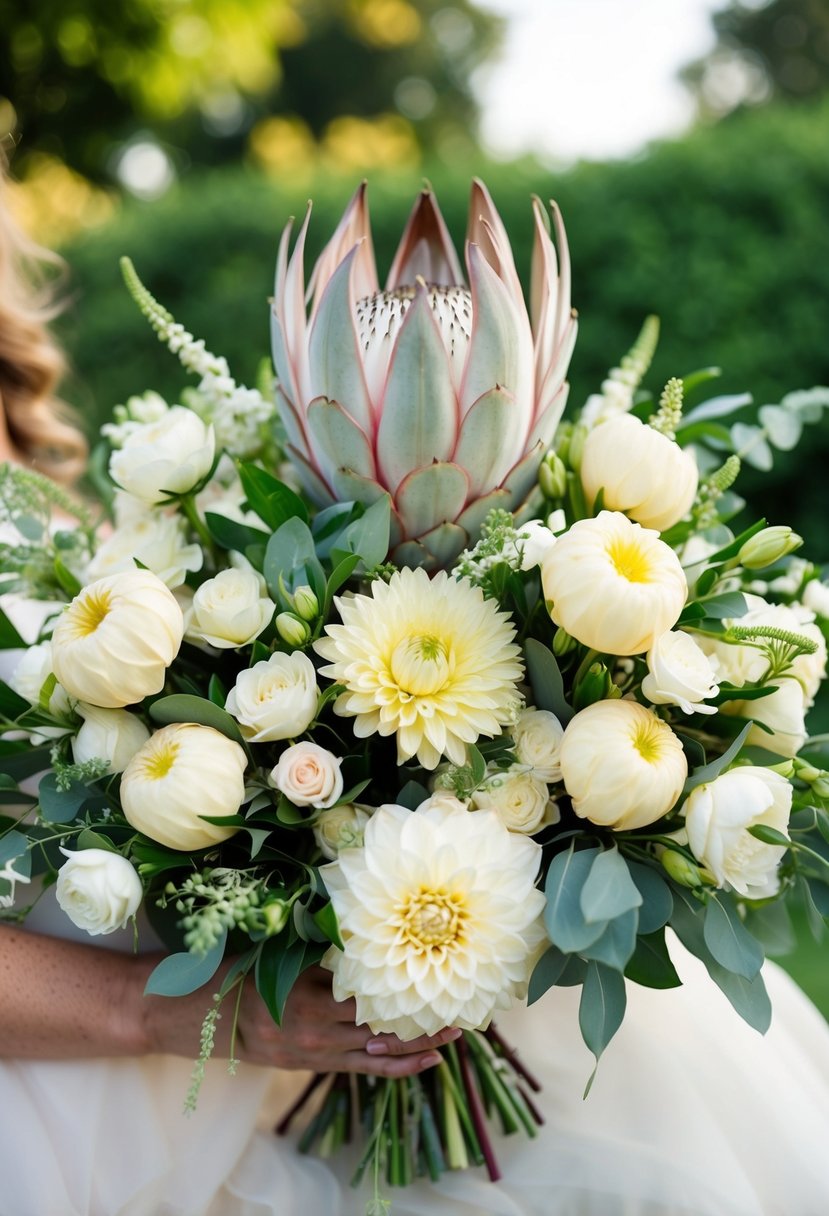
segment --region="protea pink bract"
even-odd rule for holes
[[[382,291],[378,282],[364,185],[356,192],[333,236],[318,259],[306,293],[303,260],[310,205],[289,258],[292,223],[285,230],[279,248],[272,316],[272,337],[280,409],[292,457],[307,494],[320,506],[350,499],[370,504],[387,491],[392,499],[392,558],[401,565],[447,566],[475,536],[493,506],[518,511],[535,484],[538,467],[564,409],[568,387],[565,378],[577,331],[570,305],[570,272],[566,238],[558,210],[552,205],[560,265],[540,202],[533,199],[535,230],[531,285],[531,325],[505,229],[484,185],[473,182],[465,251],[468,286],[433,193],[426,188],[415,204]]]

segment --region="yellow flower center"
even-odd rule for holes
[[[445,685],[450,673],[449,653],[446,644],[432,634],[405,638],[397,644],[392,654],[390,666],[393,679],[402,692],[423,696],[435,693]]]
[[[657,764],[662,758],[664,737],[660,720],[654,717],[651,721],[637,724],[632,737],[633,747],[648,764]]]
[[[109,591],[96,590],[92,587],[76,600],[71,610],[73,623],[77,636],[85,637],[94,633],[108,614],[111,608],[111,601]]]
[[[463,894],[448,894],[442,890],[422,888],[419,894],[409,896],[405,903],[398,906],[399,922],[402,939],[419,952],[460,944],[463,939],[464,924],[468,915]]]
[[[175,742],[167,741],[156,747],[154,751],[146,757],[143,767],[143,774],[147,780],[159,780],[165,777],[171,769],[178,754],[180,745]]]
[[[645,583],[650,581],[652,566],[647,553],[643,549],[636,541],[626,538],[613,538],[607,548],[608,557],[619,576],[633,583]]]

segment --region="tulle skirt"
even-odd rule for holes
[[[765,972],[775,1012],[772,1028],[763,1038],[742,1023],[696,962],[674,942],[671,950],[685,983],[681,989],[656,992],[631,984],[625,1024],[605,1053],[589,1098],[581,1098],[594,1061],[580,1041],[577,1019],[578,989],[555,989],[530,1009],[515,1009],[498,1024],[545,1086],[539,1103],[547,1120],[536,1139],[495,1137],[504,1179],[493,1186],[480,1169],[447,1174],[437,1186],[425,1181],[392,1193],[392,1216],[759,1216],[823,1216],[829,1209],[829,1027],[781,969],[769,964]],[[181,1114],[192,1064],[170,1056],[135,1060],[0,1063],[0,1216],[361,1216],[369,1191],[348,1186],[353,1157],[324,1162],[298,1154],[293,1142],[273,1136],[273,1123],[306,1078],[243,1065],[232,1078],[221,1061],[210,1062],[195,1115]]]

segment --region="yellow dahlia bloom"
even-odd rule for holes
[[[547,553],[542,564],[542,586],[553,621],[586,646],[603,653],[624,656],[640,654],[650,649],[655,640],[675,625],[687,598],[687,583],[676,553],[653,531],[631,522],[620,512],[602,511],[597,517],[576,522]]]
[[[515,687],[523,672],[510,618],[470,583],[454,580],[442,571],[431,580],[423,569],[404,569],[394,574],[388,583],[376,580],[369,595],[355,595],[334,600],[343,624],[329,625],[314,649],[329,662],[320,672],[346,687],[333,706],[339,715],[355,717],[354,732],[359,737],[396,734],[399,764],[415,756],[425,768],[434,769],[444,755],[455,763],[465,763],[466,746],[482,735],[495,736],[513,717],[520,698]]]
[[[508,832],[494,811],[471,813],[451,802],[438,801],[412,812],[398,805],[380,806],[366,823],[363,848],[344,849],[336,862],[321,869],[338,919],[344,950],[331,948],[323,962],[332,972],[335,999],[356,998],[356,1022],[368,1024],[374,1033],[389,1031],[407,1040],[451,1026],[471,1029],[487,1025],[496,1007],[503,1009],[526,995],[527,984],[545,934],[540,917],[546,898],[535,886],[542,848],[526,836]]]

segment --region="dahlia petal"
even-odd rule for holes
[[[327,285],[312,325],[308,345],[311,370],[310,395],[338,401],[359,426],[370,435],[373,430],[373,412],[364,373],[353,306],[352,278],[359,246],[354,246],[340,264]],[[335,466],[343,462],[334,461]]]
[[[452,286],[461,285],[465,282],[461,266],[433,192],[427,189],[422,191],[413,208],[393,260],[386,284],[386,291],[392,291],[402,286],[411,286],[420,276],[429,284]]]
[[[395,496],[395,503],[403,524],[405,536],[418,536],[442,524],[453,520],[461,511],[468,496],[469,484],[466,472],[455,463],[434,462],[430,465],[415,470],[404,477]]]

